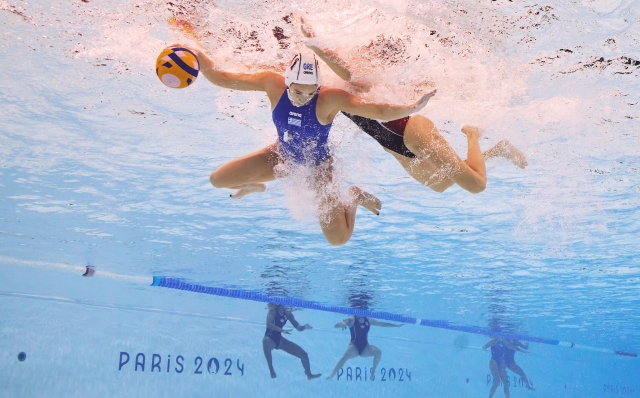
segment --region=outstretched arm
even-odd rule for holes
[[[281,93],[285,86],[283,77],[275,72],[269,71],[248,74],[244,73],[235,73],[224,71],[217,67],[212,58],[199,49],[194,49],[200,65],[200,72],[212,83],[221,87],[244,91],[263,91],[268,93],[274,90]]]
[[[368,318],[371,325],[383,327],[400,327],[404,325],[402,324],[393,324],[385,322],[378,321],[374,319]]]
[[[217,67],[213,59],[201,50],[202,44],[195,28],[187,21],[178,20],[172,17],[168,20],[169,24],[197,44],[198,48],[191,49],[196,55],[200,66],[200,70],[211,83],[226,88],[244,91],[262,91],[267,92],[271,100],[278,99],[285,87],[284,78],[276,72],[268,71],[247,74],[243,73],[234,73],[223,71]]]
[[[333,109],[328,119],[332,121],[332,116],[341,111],[372,119],[385,120],[396,120],[410,115],[419,111],[425,107],[430,98],[434,96],[437,90],[434,90],[424,95],[421,99],[410,105],[395,105],[383,103],[370,103],[350,94],[343,90],[335,89],[326,89],[324,92],[326,96],[326,100],[332,105]]]
[[[301,326],[290,311],[287,311],[287,316],[292,325],[299,331],[303,331],[307,329],[312,329],[311,325],[307,324]]]
[[[306,46],[314,52],[318,57],[324,61],[327,66],[337,75],[342,79],[348,82],[352,81],[351,80],[351,75],[350,71],[346,68],[346,62],[339,57],[334,51],[328,50],[323,51],[318,47],[308,42],[307,41]]]
[[[505,340],[504,343],[504,345],[508,348],[518,352],[527,353],[529,352],[520,348],[525,346],[521,344],[521,343],[517,341],[513,341]]]
[[[352,318],[348,318],[334,325],[335,328],[342,328],[343,330],[352,326],[354,321],[354,319]]]
[[[347,64],[336,52],[329,50],[323,50],[313,44],[311,40],[306,40],[305,45],[311,50],[329,66],[331,70],[344,80],[348,82],[351,81],[351,73],[347,68]],[[300,17],[300,29],[303,35],[309,39],[315,38],[315,34],[313,30],[305,21],[304,17]]]
[[[488,348],[493,346],[497,343],[497,339],[495,338],[494,338],[488,342],[484,345],[482,349],[486,351]]]

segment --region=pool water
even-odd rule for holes
[[[521,377],[508,370],[510,396],[579,397],[639,396],[638,359],[640,348],[640,304],[638,136],[640,11],[634,1],[489,2],[375,1],[282,4],[270,2],[89,2],[0,1],[0,60],[0,307],[0,397],[67,396],[336,396],[344,394],[464,397],[487,397],[491,388],[490,353],[482,350],[492,334],[512,335],[531,342],[529,353],[515,356],[536,391],[527,390]],[[483,150],[506,138],[525,153],[529,164],[523,171],[504,159],[487,160],[488,186],[476,196],[455,186],[440,194],[418,184],[380,146],[340,116],[335,120],[331,141],[342,187],[355,184],[377,195],[384,204],[380,217],[359,210],[352,240],[337,248],[325,242],[307,193],[293,177],[272,182],[265,193],[234,201],[226,190],[212,188],[207,176],[222,163],[270,144],[276,139],[265,95],[220,89],[201,77],[189,88],[175,91],[160,84],[153,70],[156,56],[166,45],[188,39],[176,35],[165,21],[178,13],[200,25],[206,47],[226,68],[246,71],[280,64],[304,44],[289,15],[308,15],[322,45],[353,55],[381,34],[398,45],[382,48],[381,58],[354,67],[357,76],[378,83],[365,98],[399,103],[415,100],[425,79],[439,91],[423,112],[463,158],[467,143],[457,126],[471,122],[486,129],[480,143]],[[308,382],[298,359],[277,350],[273,353],[277,379],[271,380],[262,349],[267,309],[265,302],[152,286],[154,277],[176,278],[188,283],[297,300],[293,315],[314,328],[287,336],[309,354],[312,370],[324,376]],[[383,351],[374,382],[366,378],[372,358],[352,358],[331,382],[325,380],[348,346],[350,333],[333,326],[347,317],[344,308],[362,308],[390,315],[384,322],[404,325],[399,328],[372,327],[368,341]],[[394,316],[428,321],[429,326],[394,320]],[[325,70],[326,85],[343,84]],[[89,264],[96,270],[94,277],[81,277]],[[312,310],[309,303],[330,307],[330,311]],[[287,39],[276,39],[274,30],[279,27]],[[501,385],[494,396],[505,395]]]

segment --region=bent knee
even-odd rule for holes
[[[442,193],[446,191],[448,189],[449,185],[443,186],[445,185],[430,185],[429,187],[433,190],[438,193]]]
[[[209,179],[211,184],[216,188],[224,188],[228,187],[228,183],[225,179],[223,175],[219,172],[219,169],[217,169],[211,173]]]
[[[341,246],[345,244],[349,241],[349,238],[327,238],[328,243],[329,243],[333,246]]]
[[[475,194],[477,194],[483,192],[486,188],[486,180],[484,180],[476,183],[475,186],[468,190],[472,193]]]
[[[328,242],[329,243],[333,246],[340,246],[346,244],[349,240],[351,236],[350,234],[333,234],[330,236],[325,235],[326,238]]]

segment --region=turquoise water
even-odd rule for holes
[[[464,122],[484,126],[483,150],[506,138],[526,153],[530,164],[524,171],[501,159],[487,161],[488,187],[476,196],[454,187],[440,195],[418,184],[378,145],[343,119],[336,119],[332,140],[344,187],[355,183],[379,196],[384,205],[380,217],[359,211],[352,241],[341,247],[330,247],[322,236],[307,194],[291,178],[270,183],[266,192],[232,202],[228,191],[212,189],[207,176],[220,164],[273,142],[275,136],[264,95],[221,90],[201,79],[184,91],[162,87],[152,69],[159,50],[178,40],[164,21],[169,8],[163,3],[84,3],[0,1],[2,73],[0,77],[0,303],[4,316],[0,328],[0,396],[68,396],[335,396],[344,394],[465,397],[489,396],[489,353],[481,350],[488,336],[407,324],[400,328],[372,328],[369,341],[383,351],[375,382],[361,380],[372,359],[353,358],[336,379],[307,381],[297,358],[274,351],[277,380],[270,380],[261,345],[267,311],[266,304],[151,286],[152,276],[166,276],[204,285],[256,291],[346,308],[363,299],[370,309],[421,319],[446,320],[449,324],[568,342],[604,350],[640,352],[638,125],[638,67],[631,60],[640,60],[637,3],[630,1],[559,2],[548,7],[537,3],[353,2],[350,9],[330,1],[322,10],[310,2],[289,7],[268,2],[191,3],[201,24],[224,40],[210,38],[205,45],[231,69],[276,64],[302,43],[294,28],[281,19],[290,12],[310,14],[323,43],[347,52],[379,34],[404,38],[406,45],[397,63],[377,63],[373,72],[380,98],[400,102],[416,96],[411,84],[428,77],[440,92],[422,113],[431,118],[458,153],[465,154],[466,142],[456,127]],[[515,356],[537,391],[529,392],[511,371],[511,396],[603,397],[640,394],[638,358],[532,342],[529,353]],[[315,328],[290,337],[309,353],[312,370],[328,375],[348,345],[349,333],[332,327],[346,315],[298,308],[295,317]],[[290,48],[282,48],[271,32],[277,25],[289,36]],[[80,278],[87,263],[97,268],[95,278]],[[205,368],[214,356],[222,368],[215,374]],[[327,84],[341,84],[327,73]],[[177,373],[179,355],[185,369]]]

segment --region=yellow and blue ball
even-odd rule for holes
[[[193,83],[197,77],[199,72],[199,64],[196,55],[189,49],[181,47],[167,47],[159,55],[156,62],[156,73],[161,82],[172,88],[183,88],[187,87]]]

